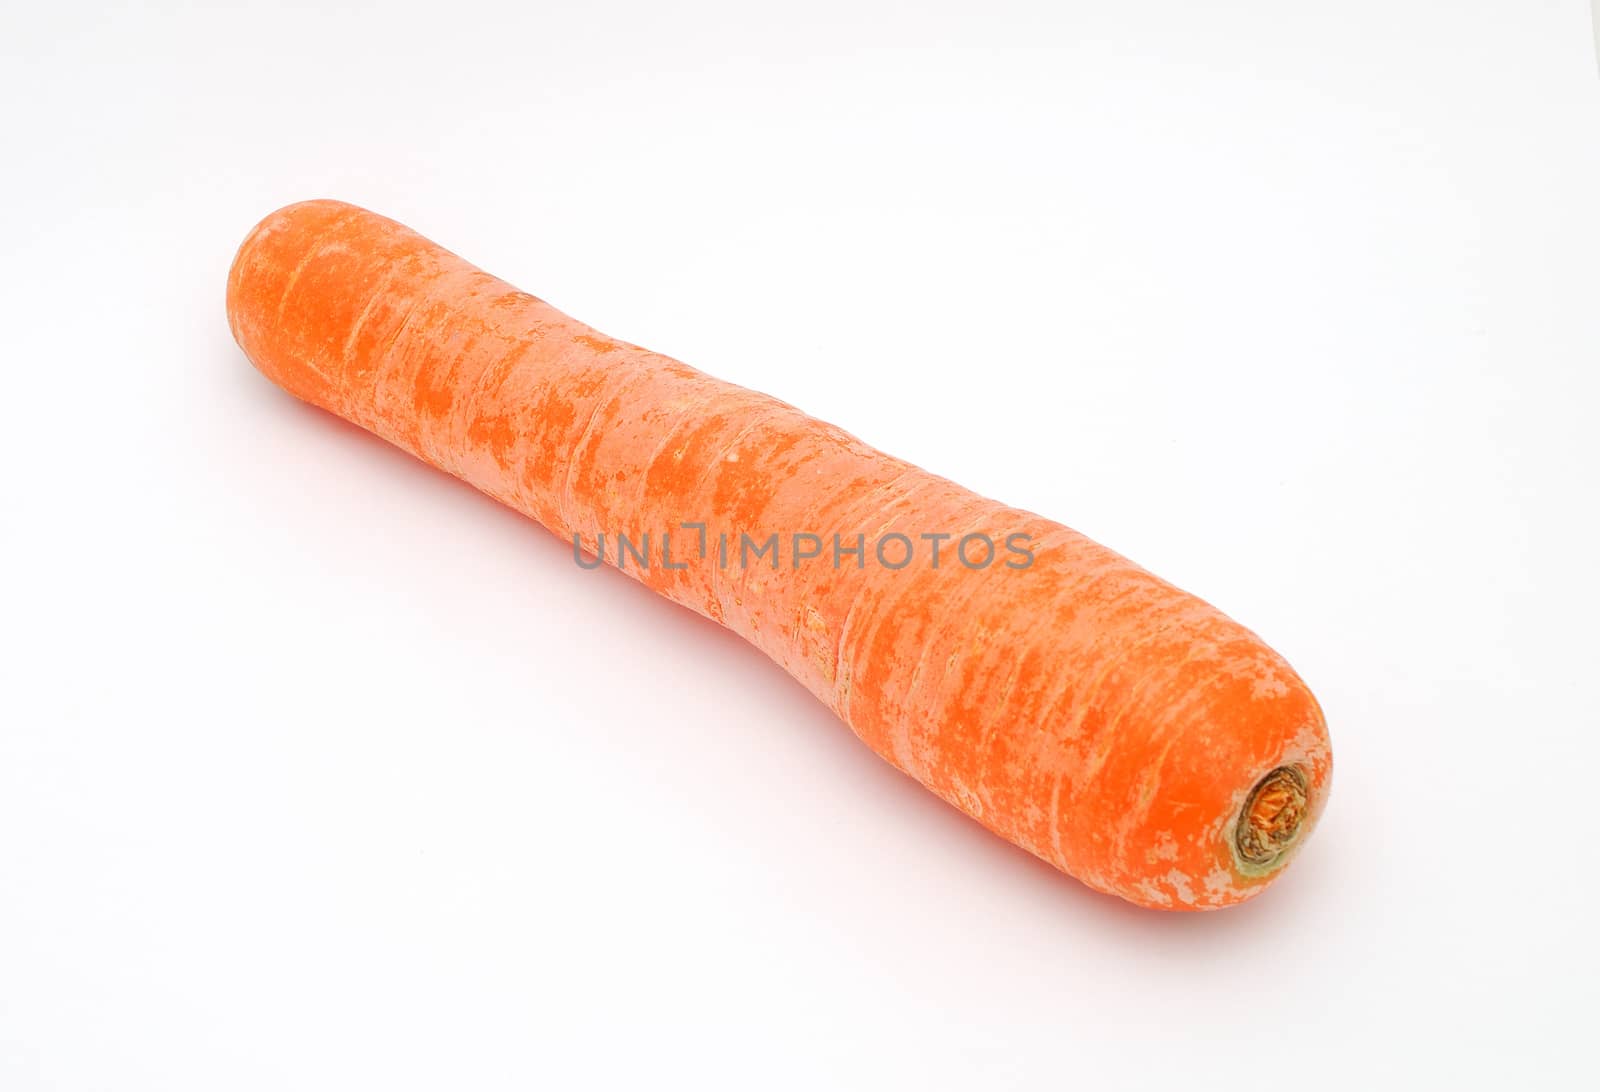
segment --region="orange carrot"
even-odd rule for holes
[[[338,201],[309,201],[272,213],[245,238],[230,272],[226,304],[234,337],[260,370],[293,395],[342,416],[512,506],[661,594],[743,635],[806,685],[880,755],[992,830],[1095,888],[1152,908],[1201,909],[1228,906],[1260,892],[1304,842],[1325,802],[1332,761],[1323,716],[1309,690],[1279,655],[1221,612],[1064,526],[978,496],[772,398],[709,377],[677,361],[606,336],[478,269],[392,220]]]

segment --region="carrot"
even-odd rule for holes
[[[272,213],[243,242],[228,277],[227,310],[234,337],[259,369],[291,394],[346,418],[523,512],[571,543],[584,565],[606,560],[657,592],[741,634],[800,680],[881,756],[990,829],[1095,888],[1149,907],[1206,910],[1257,895],[1303,844],[1325,802],[1332,762],[1323,714],[1306,686],[1278,654],[1221,612],[1064,526],[978,496],[778,401],[592,330],[390,220],[345,203],[311,200]]]

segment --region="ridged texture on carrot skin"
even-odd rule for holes
[[[392,220],[337,201],[308,201],[262,220],[241,246],[228,280],[227,312],[235,338],[261,371],[293,395],[348,419],[534,518],[565,539],[672,531],[675,569],[627,565],[630,576],[747,638],[807,686],[880,755],[983,824],[1091,886],[1152,908],[1199,909],[1227,906],[1256,894],[1279,870],[1253,876],[1232,847],[1233,826],[1254,784],[1278,766],[1298,765],[1307,780],[1308,813],[1296,849],[1325,802],[1331,759],[1323,716],[1306,686],[1278,654],[1224,614],[1064,526],[987,499],[884,453],[790,406],[598,332],[478,269]],[[920,533],[1031,534],[1035,560],[1028,568],[963,568],[948,543],[936,570]],[[782,568],[718,566],[714,548],[700,561],[695,532],[675,530],[683,520],[706,521],[710,531],[784,539]],[[919,561],[902,569],[831,565],[831,536],[876,538],[898,530],[917,543]],[[791,567],[787,537],[813,531],[827,542],[825,557]]]

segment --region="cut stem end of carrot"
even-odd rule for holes
[[[1287,860],[1301,833],[1309,812],[1308,780],[1303,770],[1297,765],[1285,765],[1270,771],[1252,788],[1235,826],[1234,847],[1241,868],[1247,875],[1260,876],[1274,871]]]

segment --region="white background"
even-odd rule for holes
[[[545,4],[8,5],[0,21],[3,658],[0,726],[0,1089],[67,1090],[662,1088],[795,1089],[1571,1087],[1593,1076],[1581,1046],[1599,1011],[1595,892],[1597,367],[1600,351],[1600,92],[1588,9],[1580,0],[1053,0],[1039,3]],[[222,312],[225,269],[248,227],[279,204],[335,196],[384,211],[599,328],[780,396],[978,490],[1067,521],[1221,606],[1284,651],[1325,703],[1338,757],[1331,807],[1305,855],[1266,897],[1220,914],[1169,917],[1102,898],[987,834],[881,763],[792,681],[741,642],[614,574],[579,571],[565,546],[533,524],[272,388],[231,343]]]

